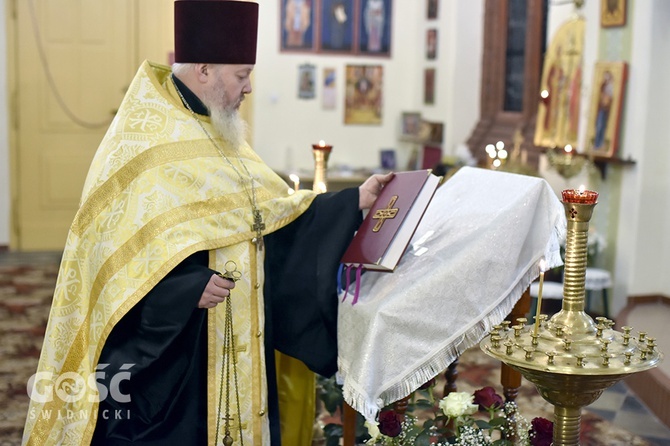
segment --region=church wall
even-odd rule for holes
[[[452,154],[455,146],[467,137],[479,114],[479,86],[481,74],[481,45],[483,0],[468,2],[441,1],[438,20],[427,21],[425,2],[393,1],[392,58],[322,55],[311,53],[293,53],[279,52],[279,2],[264,3],[261,8],[258,60],[255,72],[255,90],[251,97],[254,102],[253,136],[254,148],[267,163],[275,169],[286,170],[301,168],[309,170],[313,168],[311,145],[322,139],[335,146],[328,165],[344,164],[354,167],[377,167],[379,163],[379,149],[396,148],[398,157],[398,166],[405,167],[412,146],[398,141],[402,111],[420,111],[427,119],[444,122],[446,138],[443,147],[444,154]],[[382,125],[344,125],[345,68],[346,64],[361,64],[382,65],[384,91]],[[297,68],[304,63],[314,64],[317,70],[316,99],[297,99]],[[321,88],[323,69],[327,67],[335,68],[337,73],[337,105],[335,110],[323,110]],[[437,74],[435,105],[423,105],[423,70],[435,66]],[[438,60],[427,61],[425,55],[426,30],[433,27],[438,29]]]
[[[637,220],[638,225],[634,250],[630,289],[630,294],[646,294],[662,292],[666,296],[670,295],[670,281],[667,273],[670,247],[668,232],[670,228],[670,212],[667,205],[670,201],[670,181],[667,173],[670,168],[670,156],[667,146],[670,134],[668,123],[670,112],[670,89],[667,85],[667,75],[670,71],[670,63],[666,55],[670,52],[670,33],[666,26],[670,18],[670,3],[660,0],[649,2],[635,1],[641,12],[649,15],[645,32],[636,33],[633,42],[634,48],[647,57],[645,65],[635,63],[634,67],[647,66],[648,70],[638,70],[638,78],[645,83],[646,99],[640,108],[629,109],[629,114],[641,114],[644,119],[640,127],[641,131],[630,136],[627,141],[638,146],[638,152],[643,152],[639,164],[639,188]],[[622,219],[629,218],[624,205],[621,214]],[[643,40],[636,45],[635,39],[648,39],[648,44]]]
[[[670,5],[665,1],[629,1],[629,15],[632,31],[628,40],[629,48],[619,44],[621,50],[627,52],[630,65],[630,73],[622,129],[622,157],[629,157],[637,162],[634,166],[612,169],[614,175],[607,180],[607,184],[619,184],[617,217],[618,229],[614,243],[616,247],[613,272],[615,281],[613,305],[614,314],[624,307],[628,296],[645,295],[670,295],[669,281],[666,273],[669,248],[667,230],[670,226],[670,217],[662,205],[668,202],[669,187],[667,177],[667,170],[670,166],[664,144],[668,137],[667,115],[670,110],[668,104],[670,89],[664,82],[664,73],[668,72],[668,63],[665,59],[668,51],[668,34],[664,27],[670,17]],[[618,36],[610,33],[610,43],[604,38],[599,53],[604,58],[613,52],[612,48]]]

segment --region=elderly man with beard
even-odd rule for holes
[[[374,175],[359,187],[333,194],[289,193],[288,187],[245,143],[245,125],[236,112],[245,96],[251,92],[250,75],[255,65],[258,5],[247,1],[175,1],[175,64],[173,69],[146,61],[141,66],[93,160],[64,251],[43,349],[33,384],[24,438],[24,444],[176,445],[235,444],[280,444],[275,351],[300,360],[315,372],[328,376],[336,372],[336,278],[339,259],[361,221],[361,209],[369,208],[390,176]]]

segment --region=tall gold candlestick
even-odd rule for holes
[[[643,335],[636,339],[630,336],[631,327],[622,327],[625,333],[620,333],[613,328],[615,323],[604,317],[598,319],[598,325],[584,310],[585,278],[589,222],[599,194],[582,187],[578,190],[563,190],[562,196],[567,222],[567,235],[565,257],[562,309],[550,318],[545,326],[539,327],[539,315],[534,332],[524,330],[523,326],[513,332],[508,330],[498,333],[494,343],[493,336],[485,337],[479,345],[484,352],[504,362],[534,384],[543,398],[554,406],[553,446],[579,446],[581,409],[598,399],[604,390],[629,375],[656,367],[662,358],[662,353],[649,347]],[[538,297],[538,314],[541,295],[541,285]]]
[[[312,150],[315,162],[315,168],[313,186],[313,191],[319,193],[326,192],[327,188],[327,165],[330,154],[332,150],[333,145],[328,145],[322,140],[317,144],[312,145]]]

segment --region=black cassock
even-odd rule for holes
[[[206,285],[214,271],[208,268],[208,252],[198,252],[187,258],[170,273],[114,327],[102,351],[99,364],[106,364],[104,378],[97,381],[111,389],[110,379],[119,372],[131,373],[120,381],[119,395],[110,395],[100,403],[93,445],[207,445],[207,413],[206,409],[207,381],[207,311],[196,306]],[[331,376],[337,370],[337,304],[336,281],[340,258],[361,222],[358,188],[318,195],[308,210],[291,224],[265,237],[265,344],[268,385],[268,412],[273,446],[280,444],[279,419],[274,356],[275,349],[301,360],[312,370],[324,376]],[[123,364],[136,364],[129,370],[122,370]],[[129,401],[123,402],[124,395],[129,396]]]

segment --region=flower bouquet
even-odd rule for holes
[[[366,421],[365,426],[370,437],[367,441],[366,445],[413,445],[417,446],[430,445],[450,445],[475,446],[479,445],[502,446],[550,446],[553,438],[553,423],[545,418],[535,417],[530,423],[518,413],[517,405],[513,402],[505,403],[492,387],[485,387],[471,394],[464,392],[452,392],[438,402],[437,407],[432,399],[432,383],[422,386],[421,390],[428,390],[429,399],[416,399],[416,393],[412,395],[412,401],[408,406],[408,414],[400,414],[392,409],[381,410],[377,421]]]

